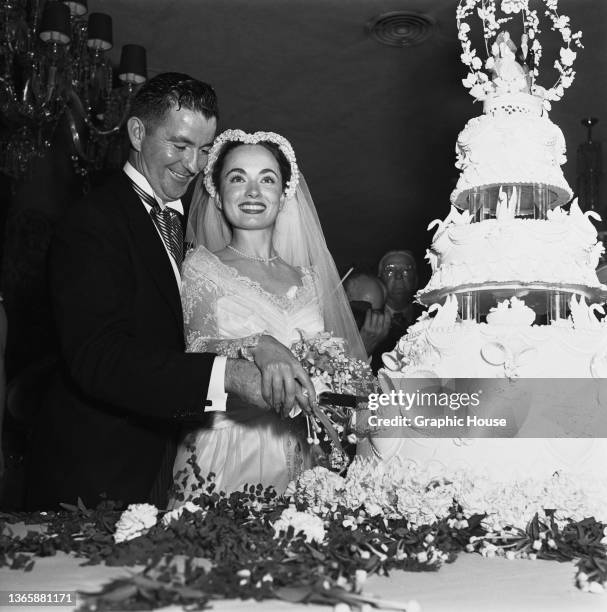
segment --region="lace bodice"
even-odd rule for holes
[[[245,338],[260,332],[268,333],[287,346],[299,339],[298,329],[310,335],[324,330],[322,314],[314,271],[310,268],[297,268],[301,274],[301,285],[292,287],[283,295],[272,294],[255,281],[242,275],[233,267],[226,265],[204,247],[199,247],[189,252],[184,263],[182,273],[182,298],[187,352],[208,351],[231,355],[230,343],[220,341]]]

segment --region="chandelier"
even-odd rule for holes
[[[145,48],[138,45],[123,45],[117,77],[119,86],[114,87],[114,71],[106,54],[113,47],[112,17],[103,13],[88,13],[87,0],[0,0],[0,171],[14,178],[25,176],[32,158],[44,156],[52,144],[54,135],[61,121],[67,120],[73,147],[72,158],[80,174],[102,167],[121,127],[125,122],[132,97],[137,87],[147,79]]]

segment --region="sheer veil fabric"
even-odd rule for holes
[[[317,275],[320,291],[319,299],[322,307],[325,329],[346,340],[349,353],[358,359],[366,360],[366,353],[333,259],[328,249],[316,210],[305,180],[300,173],[298,186],[293,197],[286,201],[276,220],[273,241],[276,252],[285,262],[294,267],[312,267]],[[186,241],[196,247],[203,246],[211,252],[216,252],[224,248],[231,240],[231,231],[214,197],[210,196],[204,187],[202,173],[197,179],[191,204],[186,233]]]

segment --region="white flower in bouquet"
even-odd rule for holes
[[[340,502],[348,508],[355,509],[362,506],[370,516],[374,516],[382,512],[389,515],[395,512],[394,504],[395,498],[395,485],[397,477],[392,464],[388,465],[384,463],[371,460],[356,459],[349,467]]]
[[[606,498],[607,492],[599,483],[589,482],[583,483],[564,474],[552,476],[544,479],[527,479],[514,482],[500,482],[481,474],[469,474],[462,478],[456,498],[466,516],[477,514],[486,514],[482,525],[490,531],[498,532],[507,527],[525,529],[526,525],[537,513],[541,519],[547,520],[546,511],[551,511],[557,523],[562,526],[570,520],[578,521],[592,515],[598,520],[605,520],[607,512],[603,504],[598,501]]]
[[[174,521],[178,520],[181,516],[184,510],[186,510],[192,514],[202,511],[202,508],[196,504],[190,501],[186,501],[184,504],[168,512],[163,516],[162,521],[163,525],[167,526]]]
[[[476,85],[477,83],[477,78],[476,73],[469,73],[465,79],[462,79],[462,83],[465,87],[469,89]]]
[[[340,493],[343,489],[345,484],[344,478],[322,466],[316,466],[314,468],[304,471],[297,480],[289,484],[285,495],[294,497],[297,502],[307,502],[310,508],[316,512],[320,512],[336,504],[340,498]]]
[[[528,521],[532,519],[538,509],[537,500],[537,482],[530,487],[526,481],[511,484],[497,481],[482,474],[467,474],[461,481],[456,498],[466,516],[471,516],[477,514],[487,514],[482,523],[484,527],[491,532],[501,532],[505,527],[509,526],[524,530]]]
[[[423,489],[411,486],[402,488],[397,491],[397,511],[413,526],[417,526],[427,524],[431,524],[442,518],[447,516],[453,503],[453,488],[449,485],[436,484],[424,487]]]
[[[354,509],[362,506],[369,516],[376,516],[390,510],[391,506],[390,502],[391,492],[382,488],[380,483],[376,483],[374,487],[370,482],[360,483],[348,479],[342,495],[342,502],[346,507]]]
[[[481,102],[487,98],[487,94],[485,86],[479,83],[470,89],[470,95],[477,101]]]
[[[157,522],[158,509],[152,504],[131,504],[122,514],[116,524],[116,531],[114,535],[114,539],[116,543],[124,542],[146,534]]]
[[[543,508],[554,510],[554,516],[558,523],[563,523],[570,519],[578,521],[587,517],[592,516],[597,520],[607,524],[607,506],[604,501],[607,497],[607,487],[605,483],[589,477],[585,478],[577,474],[575,478],[565,473],[560,473],[548,478],[543,485],[539,502]]]
[[[321,544],[324,539],[326,534],[322,520],[316,515],[305,512],[297,511],[293,505],[283,511],[279,519],[272,524],[275,531],[275,537],[279,537],[279,535],[288,531],[289,527],[292,527],[295,535],[303,533],[306,541],[311,542],[315,541]]]

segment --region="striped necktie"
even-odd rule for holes
[[[151,207],[150,215],[161,235],[167,249],[179,268],[183,260],[183,231],[180,213],[168,207],[162,209],[156,199],[142,189],[132,179],[131,182],[136,193],[145,203]]]

